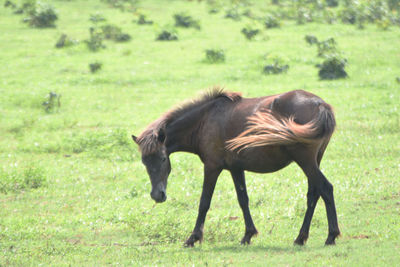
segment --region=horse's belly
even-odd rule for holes
[[[253,172],[264,173],[274,172],[279,170],[285,167],[290,164],[292,160],[288,154],[279,147],[275,146],[271,146],[269,147],[253,148],[240,152],[233,163],[234,167],[238,166],[242,169]]]

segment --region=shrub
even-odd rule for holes
[[[184,13],[179,13],[174,15],[175,22],[175,26],[179,27],[190,28],[194,28],[200,30],[200,26],[199,21],[194,19],[190,16]]]
[[[234,7],[232,8],[231,8],[226,11],[225,18],[228,18],[233,20],[238,21],[242,18],[241,17],[239,13],[238,7]]]
[[[250,26],[245,26],[247,27],[243,28],[241,32],[242,32],[245,37],[249,40],[252,40],[258,33],[259,35],[260,30],[252,27]]]
[[[87,40],[85,40],[85,44],[86,43],[89,50],[94,51],[94,52],[99,50],[100,49],[105,48],[105,45],[103,45],[103,33],[98,28],[90,27],[89,31],[90,33],[90,38]]]
[[[35,5],[35,7],[29,10],[28,15],[28,16],[24,21],[28,23],[31,27],[46,28],[51,27],[55,27],[55,22],[58,18],[56,12],[52,6],[48,4],[39,2]]]
[[[101,69],[102,67],[102,63],[98,62],[94,62],[89,64],[89,68],[91,72],[91,73],[95,73]]]
[[[305,38],[306,41],[309,45],[318,44],[318,40],[317,37],[316,37],[313,35],[306,35]]]
[[[147,20],[146,15],[142,14],[139,15],[139,20],[138,18],[137,24],[142,25],[149,25],[153,24],[153,21],[149,20]]]
[[[122,31],[120,27],[114,25],[108,24],[101,26],[101,28],[102,32],[105,39],[109,39],[118,42],[125,42],[130,40],[131,38],[132,37],[128,34],[122,33]]]
[[[206,55],[206,57],[205,61],[208,63],[220,63],[225,62],[225,54],[223,50],[221,49],[209,49],[205,51]]]
[[[78,43],[77,41],[72,39],[65,34],[62,34],[58,40],[55,46],[56,48],[60,48],[67,47],[74,45]]]
[[[5,0],[4,7],[8,8],[7,7],[14,9],[15,7],[16,9],[16,4],[11,1],[7,0],[6,2]]]
[[[318,74],[321,80],[329,80],[342,78],[346,78],[348,75],[344,69],[347,64],[347,60],[343,58],[336,54],[333,54],[326,57],[322,64],[316,66],[320,69]]]
[[[98,13],[94,14],[91,14],[89,19],[92,23],[97,24],[97,23],[106,21],[106,19],[102,14]]]
[[[274,74],[286,73],[289,68],[289,66],[283,58],[278,56],[271,56],[267,54],[261,59],[263,66],[263,73],[267,75]]]
[[[164,29],[157,35],[156,40],[161,41],[173,41],[178,40],[178,36],[176,32],[177,31]]]
[[[61,100],[61,94],[58,94],[54,92],[48,92],[50,93],[46,96],[46,100],[41,104],[44,106],[46,112],[50,113],[51,112],[55,111],[55,109],[59,109],[61,105],[60,98]]]
[[[268,14],[264,20],[265,27],[268,28],[273,28],[280,27],[281,25],[280,21],[279,21],[278,17],[272,14]]]
[[[317,42],[318,52],[318,56],[321,57],[331,54],[335,53],[337,52],[336,47],[336,42],[333,37],[328,39],[320,42]]]

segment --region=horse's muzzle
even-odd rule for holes
[[[150,194],[152,199],[156,201],[157,203],[161,203],[165,201],[167,198],[165,190],[152,190],[151,194]]]

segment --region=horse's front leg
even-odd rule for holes
[[[204,167],[204,177],[202,193],[200,200],[199,211],[197,219],[196,224],[192,233],[185,243],[185,246],[189,247],[193,247],[196,241],[202,241],[203,237],[203,230],[205,218],[210,205],[216,182],[220,173],[221,173],[222,169],[206,165]]]
[[[238,200],[240,206],[242,210],[245,222],[246,229],[245,234],[240,244],[250,244],[252,236],[257,234],[258,232],[253,222],[249,209],[249,199],[247,193],[244,171],[242,170],[231,170],[231,174],[234,182]]]

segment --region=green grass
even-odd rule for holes
[[[261,37],[249,42],[240,31],[251,22],[247,18],[237,21],[223,18],[225,13],[209,14],[206,1],[169,1],[165,5],[156,0],[142,1],[137,5],[154,21],[154,25],[138,26],[132,13],[110,8],[102,1],[51,1],[58,12],[57,28],[33,29],[22,23],[23,16],[14,15],[10,9],[0,7],[0,266],[26,266],[43,264],[48,266],[151,265],[212,265],[246,265],[388,266],[400,261],[400,160],[400,86],[395,79],[400,76],[399,27],[391,27],[386,32],[369,23],[363,31],[353,25],[312,23],[299,25],[292,21],[282,21],[282,28],[262,29]],[[241,91],[247,97],[263,96],[301,88],[315,93],[334,106],[338,126],[322,162],[322,170],[334,186],[339,224],[342,234],[333,248],[323,246],[327,233],[327,222],[323,201],[319,202],[312,223],[309,241],[305,247],[294,247],[292,243],[300,228],[306,207],[307,180],[299,168],[294,164],[279,172],[264,175],[247,173],[250,208],[259,233],[250,246],[240,246],[244,225],[231,178],[227,172],[223,172],[218,182],[205,226],[204,242],[193,249],[183,249],[183,243],[190,234],[195,224],[202,183],[202,165],[197,156],[181,153],[171,155],[172,171],[169,179],[167,203],[155,205],[150,197],[151,185],[136,146],[130,139],[130,134],[137,134],[169,108],[213,85],[221,85],[232,91]],[[303,40],[306,34],[316,36],[320,41],[334,37],[347,62],[348,79],[320,82],[315,65],[323,61],[317,57],[316,47],[311,47]],[[98,12],[133,38],[127,43],[105,42],[106,48],[97,52],[90,52],[83,40],[89,39],[90,15]],[[154,41],[164,25],[174,25],[173,14],[187,12],[199,21],[202,30],[178,28],[179,41],[171,42]],[[265,54],[284,58],[290,67],[287,73],[279,75],[262,74]],[[218,64],[206,64],[204,60],[206,49],[223,49],[226,62]],[[51,91],[61,95],[61,106],[48,113],[42,104]],[[55,44],[62,33],[81,42],[77,45],[56,50]],[[101,71],[92,74],[87,65],[97,61],[103,63]],[[257,1],[252,8],[265,13],[268,7]]]

